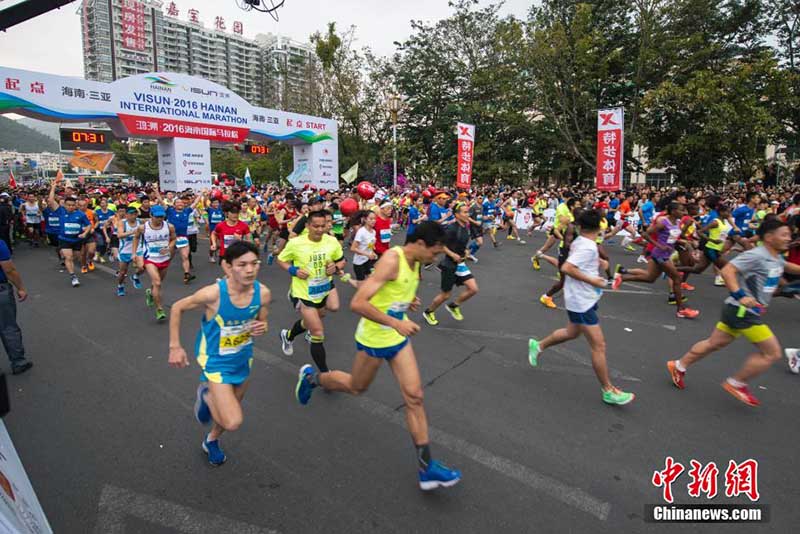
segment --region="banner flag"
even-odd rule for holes
[[[344,183],[350,184],[357,179],[358,169],[358,161],[354,165],[343,174],[342,173],[341,178],[346,182]]]
[[[458,123],[457,126],[458,157],[457,161],[456,186],[462,189],[470,189],[473,163],[475,130],[475,125],[462,123]]]
[[[114,153],[92,152],[88,152],[74,151],[73,158],[70,159],[69,164],[70,166],[80,168],[93,170],[101,172],[105,172],[114,157]]]
[[[598,111],[597,146],[596,189],[603,191],[618,191],[622,189],[624,141],[624,108],[613,108]]]
[[[248,188],[252,187],[253,184],[252,181],[249,169],[247,166],[246,171],[244,177],[245,186]]]

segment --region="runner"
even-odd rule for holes
[[[553,226],[548,232],[548,236],[543,246],[539,248],[531,259],[533,268],[538,271],[541,268],[540,259],[556,242],[560,242],[560,248],[563,248],[564,242],[563,232],[574,219],[573,211],[577,202],[576,198],[571,197],[566,199],[556,207],[555,218]]]
[[[727,205],[719,202],[717,197],[708,200],[707,204],[711,210],[705,220],[705,224],[698,232],[700,236],[706,239],[701,258],[693,267],[688,266],[679,268],[679,271],[695,274],[700,274],[711,264],[721,270],[728,262],[722,255],[728,235],[733,226],[728,222],[730,211]],[[725,285],[721,279],[721,275],[717,275],[713,284],[719,286]]]
[[[64,199],[64,207],[60,206],[55,199],[56,180],[51,185],[48,200],[48,204],[54,215],[58,216],[60,220],[60,230],[58,236],[60,254],[64,260],[66,269],[70,276],[72,287],[78,287],[80,283],[75,270],[74,261],[76,254],[80,254],[84,240],[92,230],[92,226],[85,213],[77,209],[77,198],[69,196]]]
[[[113,219],[117,212],[109,208],[109,203],[107,197],[100,198],[99,207],[94,210],[97,223],[92,238],[96,247],[96,251],[92,259],[101,263],[106,263],[106,257],[111,239],[111,231],[114,222]]]
[[[55,249],[57,257],[60,263],[60,270],[62,273],[66,269],[63,257],[60,250],[58,236],[61,231],[61,220],[59,214],[48,205],[43,209],[43,216],[45,223],[45,231],[49,245]]]
[[[453,486],[462,479],[459,470],[451,470],[432,458],[429,443],[427,416],[424,406],[422,385],[415,354],[409,338],[419,331],[419,326],[407,317],[406,311],[418,309],[420,302],[416,295],[421,263],[433,262],[442,249],[443,230],[437,223],[425,221],[419,224],[404,247],[394,247],[380,259],[373,274],[360,286],[351,303],[351,309],[361,316],[355,335],[357,350],[350,373],[335,371],[315,373],[311,365],[304,365],[300,370],[295,396],[300,404],[305,405],[309,402],[313,389],[318,386],[328,391],[337,391],[357,395],[364,393],[372,382],[384,360],[388,362],[401,390],[406,410],[406,422],[416,449],[419,485],[422,490]]]
[[[800,274],[800,266],[786,263],[782,255],[787,251],[791,240],[791,232],[785,222],[776,218],[765,220],[757,232],[763,244],[739,255],[722,268],[722,276],[730,293],[724,302],[720,320],[708,339],[698,342],[681,359],[667,362],[668,370],[675,386],[682,390],[685,386],[684,379],[688,368],[710,354],[725,347],[742,335],[759,350],[750,355],[738,372],[724,381],[722,387],[739,401],[754,407],[759,405],[760,401],[754,397],[748,387],[748,382],[765,372],[772,364],[781,358],[781,350],[779,342],[763,319],[784,270],[792,274]]]
[[[80,252],[81,266],[81,272],[84,274],[95,270],[94,258],[96,251],[97,244],[94,237],[94,233],[97,228],[97,218],[94,210],[88,207],[88,200],[85,198],[78,198],[78,209],[85,214],[91,225],[91,229],[87,236],[84,238]]]
[[[376,217],[374,226],[376,237],[375,252],[379,257],[390,248],[392,233],[392,214],[393,206],[390,201],[386,201],[381,204]]]
[[[293,355],[292,341],[307,330],[310,335],[310,350],[313,361],[321,372],[328,371],[324,341],[323,319],[328,312],[337,312],[339,307],[338,299],[329,299],[329,294],[332,290],[332,275],[344,268],[344,259],[341,245],[335,238],[327,234],[326,211],[316,211],[308,214],[306,228],[309,233],[290,239],[277,259],[278,265],[291,274],[290,299],[301,314],[301,319],[297,320],[290,329],[283,329],[280,334],[284,354]]]
[[[585,337],[591,349],[592,364],[602,389],[602,399],[606,404],[625,405],[634,400],[635,394],[618,390],[610,381],[607,364],[605,339],[597,315],[598,303],[602,295],[602,289],[606,287],[606,280],[598,274],[607,268],[607,262],[600,260],[596,242],[600,229],[600,220],[602,216],[597,210],[582,210],[578,216],[578,224],[581,233],[571,244],[569,254],[561,268],[565,282],[564,286],[565,304],[569,321],[566,327],[553,332],[540,341],[530,338],[528,355],[530,365],[534,367],[538,366],[538,357],[545,349],[576,338],[581,334]]]
[[[241,240],[250,241],[250,231],[248,225],[239,221],[240,207],[238,203],[227,201],[223,204],[223,210],[226,217],[225,221],[216,225],[214,231],[211,235],[211,241],[210,248],[213,252],[218,250],[221,258],[225,253],[225,248],[237,241]]]
[[[370,211],[362,211],[360,217],[359,228],[352,242],[350,250],[354,253],[353,260],[354,272],[358,286],[370,275],[379,256],[374,251],[376,240],[375,224],[376,214]]]
[[[42,209],[36,195],[32,193],[27,196],[26,201],[19,207],[24,217],[25,221],[25,231],[31,245],[38,248],[41,244],[42,240],[41,224],[42,218]]]
[[[166,208],[167,220],[174,229],[176,237],[176,242],[175,247],[172,251],[173,255],[177,250],[180,254],[183,273],[183,281],[185,285],[197,277],[191,271],[191,262],[190,258],[191,250],[188,229],[195,207],[201,198],[200,196],[195,197],[193,203],[188,195],[183,195],[173,199],[171,204],[168,204]],[[156,189],[156,196],[159,203],[166,202]],[[151,210],[152,215],[154,206]]]
[[[557,260],[551,257],[543,254],[538,257],[544,259],[551,264],[557,269],[558,279],[548,290],[545,294],[541,295],[539,299],[540,303],[546,307],[553,309],[557,307],[553,299],[556,294],[563,289],[565,280],[561,273],[561,269],[569,254],[569,250],[572,242],[578,235],[578,231],[574,222],[581,210],[580,204],[576,198],[569,198],[565,204],[571,211],[561,217],[561,224],[560,228],[555,230],[553,235],[561,240],[559,244],[559,254]],[[563,226],[565,220],[567,226]]]
[[[477,282],[466,263],[467,255],[466,249],[470,239],[470,233],[468,228],[469,214],[469,207],[463,202],[456,202],[453,208],[455,216],[455,223],[445,228],[444,247],[444,256],[439,266],[441,273],[441,290],[434,298],[430,305],[424,310],[423,317],[429,325],[435,326],[439,323],[435,316],[436,309],[450,297],[454,286],[461,286],[465,288],[455,300],[446,305],[446,309],[456,321],[463,321],[461,305],[469,299],[477,294],[479,290]]]
[[[221,259],[221,264],[226,276],[216,282],[177,302],[172,306],[170,320],[169,365],[176,368],[186,368],[189,364],[187,355],[181,344],[180,336],[182,313],[195,309],[204,309],[195,349],[197,361],[202,370],[201,382],[198,387],[194,411],[196,419],[204,426],[213,421],[212,427],[200,446],[208,456],[209,463],[214,466],[222,465],[227,459],[219,444],[219,438],[226,431],[236,431],[243,422],[242,401],[249,384],[249,376],[253,361],[252,337],[266,334],[268,306],[271,298],[269,289],[256,280],[260,264],[257,246],[248,242],[236,242],[227,248]]]
[[[217,225],[223,221],[226,217],[226,215],[220,207],[220,200],[215,197],[210,202],[210,206],[206,208],[207,230],[207,236],[211,242],[211,237]],[[210,247],[209,250],[209,263],[216,263],[216,251]]]
[[[144,240],[139,241],[137,250],[133,248],[134,236],[137,230],[141,225],[137,219],[138,211],[135,207],[127,207],[125,213],[125,217],[121,219],[117,222],[117,234],[119,241],[117,284],[117,296],[125,296],[125,279],[128,273],[130,264],[134,263],[134,272],[131,278],[135,289],[141,289],[141,285],[140,276],[144,270],[143,260],[144,252]]]
[[[151,218],[137,228],[134,234],[133,250],[138,250],[140,246],[144,248],[144,266],[152,285],[145,292],[145,302],[148,307],[156,306],[155,318],[160,322],[166,319],[166,314],[163,309],[162,294],[162,283],[166,276],[170,261],[174,252],[177,239],[173,225],[165,221],[166,211],[160,204],[152,205],[150,212]]]
[[[478,202],[477,197],[472,196],[468,200],[469,212],[469,219],[468,223],[470,234],[469,252],[468,259],[474,262],[478,262],[476,255],[483,243],[483,214],[482,205]]]

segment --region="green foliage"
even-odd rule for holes
[[[0,116],[0,149],[4,149],[22,152],[58,152],[59,148],[58,141],[51,138],[13,120]]]
[[[130,175],[144,182],[157,182],[159,178],[159,173],[157,155],[157,145],[154,143],[140,143],[136,144],[131,148],[126,144],[115,142],[112,145],[112,150],[115,156],[113,165],[122,172]]]

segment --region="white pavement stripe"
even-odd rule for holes
[[[527,341],[532,335],[515,334],[504,332],[497,332],[437,326],[435,329],[468,335],[501,339],[511,339]],[[577,352],[562,346],[556,346],[546,349],[557,353],[577,363],[587,367],[591,367],[591,360]],[[510,365],[529,368],[530,366],[524,353],[521,362],[512,361],[491,350],[483,350],[480,355],[487,356],[506,367]],[[622,373],[609,367],[609,373],[612,378],[636,382],[642,382],[639,378]],[[536,370],[546,372],[570,372],[569,368],[561,366],[554,366],[546,365]],[[465,345],[472,351],[480,347],[476,344],[457,337],[453,339]],[[580,370],[570,370],[575,374],[583,376],[588,374]],[[594,376],[593,371],[589,375]]]
[[[137,493],[110,485],[104,485],[100,497],[98,518],[93,534],[125,534],[125,517],[132,517],[186,534],[225,533],[248,534],[278,534],[277,531],[260,527],[211,514],[150,496]]]
[[[432,441],[533,489],[604,521],[608,518],[611,508],[611,504],[598,499],[579,488],[573,487],[555,479],[536,472],[529,468],[514,461],[494,454],[490,451],[429,425],[429,434]],[[362,396],[349,399],[365,411],[385,419],[401,427],[407,428],[404,414],[378,402]],[[259,348],[254,347],[255,357],[296,377],[298,366]]]

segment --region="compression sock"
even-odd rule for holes
[[[326,353],[323,342],[324,342],[324,336],[313,336],[312,334],[310,349],[312,358],[314,361],[320,373],[324,373],[329,371],[326,362]]]
[[[427,469],[431,461],[431,456],[430,451],[429,444],[417,445],[415,443],[416,452],[419,468],[424,471]]]
[[[288,335],[289,341],[293,341],[293,339],[306,331],[306,328],[304,327],[302,319],[295,322],[290,331]]]

